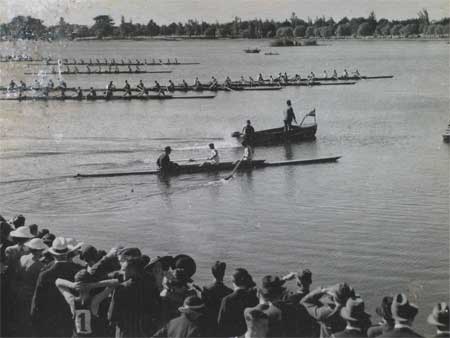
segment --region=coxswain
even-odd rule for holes
[[[207,159],[207,161],[203,164],[208,164],[215,165],[219,164],[220,161],[219,154],[218,150],[216,149],[214,143],[210,143],[209,146],[210,151],[211,149],[210,155]]]
[[[250,120],[247,120],[246,123],[246,127],[245,125],[242,131],[243,142],[253,145],[255,131],[252,125]]]
[[[287,100],[287,108],[284,113],[284,128],[285,132],[287,132],[292,129],[292,121],[295,121],[296,124],[297,122],[292,106],[292,105],[290,100]]]
[[[176,171],[179,167],[177,163],[171,161],[170,158],[171,148],[172,147],[169,146],[165,147],[164,152],[158,157],[157,161],[157,165],[159,169],[161,174],[163,175]]]
[[[344,69],[343,76],[344,78],[348,78],[349,76],[347,69]]]
[[[78,99],[82,99],[83,97],[83,93],[81,87],[79,87],[77,88],[76,97]]]
[[[324,78],[327,79],[328,79],[328,75],[326,70],[324,70]]]
[[[260,82],[264,82],[265,81],[261,73],[259,73],[258,78],[259,83]]]
[[[244,150],[243,154],[242,161],[252,161],[254,153],[252,145],[248,142],[244,140],[242,143]]]
[[[89,94],[88,92],[87,98],[95,98],[97,97],[95,89],[92,87],[90,87]]]
[[[17,86],[15,82],[13,81],[15,80],[11,80],[11,81],[9,85],[8,90],[14,90]]]
[[[171,81],[173,80],[169,80],[169,84],[167,88],[169,91],[173,91],[175,90],[175,86],[173,82]]]
[[[129,81],[125,80],[125,85],[123,89],[124,89],[125,93],[123,96],[127,96],[127,95],[131,96],[131,87],[128,82]]]
[[[147,91],[144,84],[142,80],[140,80],[137,86],[138,91],[139,91],[138,95],[141,96],[144,94],[147,94]]]
[[[53,89],[54,88],[54,84],[52,80],[50,79],[47,86],[48,86],[49,89]]]

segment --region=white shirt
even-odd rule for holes
[[[248,146],[244,148],[243,160],[245,161],[250,160],[252,160],[253,156],[253,151],[251,147]]]
[[[212,149],[211,151],[211,155],[209,159],[211,161],[216,164],[218,164],[220,160],[218,151],[216,150],[218,149]]]

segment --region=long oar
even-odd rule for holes
[[[238,169],[243,160],[244,157],[242,157],[236,164],[231,173],[231,174],[224,178],[224,180],[230,180],[234,175]]]

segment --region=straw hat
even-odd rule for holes
[[[35,237],[33,235],[30,231],[30,229],[29,227],[21,226],[15,230],[10,232],[10,236],[12,237],[19,238],[26,238],[30,239]]]
[[[52,245],[48,250],[52,255],[59,256],[64,255],[69,253],[80,248],[83,244],[84,243],[79,243],[75,244],[75,240],[67,239],[63,237],[56,237],[52,244]]]
[[[186,313],[193,312],[191,311],[197,312],[201,311],[205,309],[205,305],[203,301],[199,297],[195,296],[190,296],[185,299],[182,307],[179,307],[178,310],[182,313]]]
[[[32,239],[24,244],[24,245],[33,250],[44,250],[48,249],[48,247],[41,238],[34,238]]]

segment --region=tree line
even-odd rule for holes
[[[107,15],[99,15],[93,18],[94,22],[92,26],[74,24],[67,23],[62,17],[57,25],[45,26],[42,20],[28,16],[16,16],[8,23],[0,24],[0,39],[4,40],[27,39],[39,39],[50,40],[83,38],[87,37],[106,38],[126,38],[144,36],[156,37],[161,36],[176,36],[201,38],[247,38],[251,39],[268,38],[328,38],[335,37],[339,38],[354,37],[391,37],[448,36],[450,31],[450,17],[432,21],[429,17],[428,10],[422,9],[415,18],[400,20],[377,19],[373,11],[366,17],[349,18],[345,17],[336,22],[333,18],[317,17],[313,21],[310,17],[306,20],[300,19],[294,12],[290,17],[282,21],[254,19],[245,21],[236,16],[231,22],[221,23],[210,23],[191,19],[184,23],[176,22],[166,25],[159,25],[152,19],[146,24],[129,22],[122,16],[120,24],[116,25],[111,17]]]

